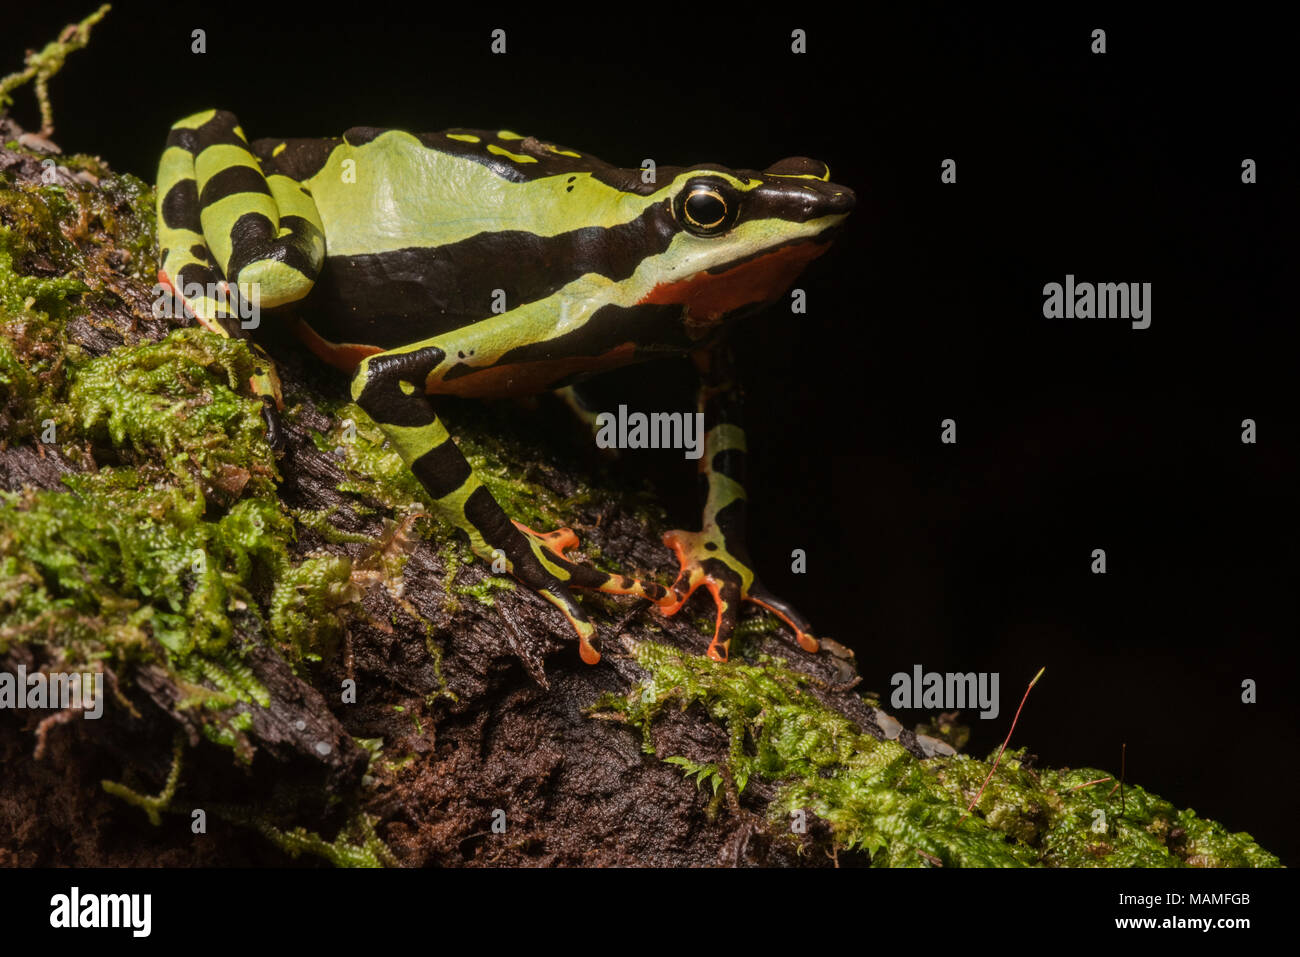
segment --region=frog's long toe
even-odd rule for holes
[[[739,616],[740,602],[749,601],[774,613],[790,627],[801,647],[812,654],[820,648],[807,620],[787,603],[775,597],[759,584],[750,569],[726,550],[718,537],[702,532],[675,530],[664,535],[664,541],[676,554],[681,569],[672,590],[677,594],[676,602],[659,606],[665,615],[675,615],[701,586],[712,594],[716,609],[715,631],[707,651],[709,657],[718,662],[727,662],[731,636]]]
[[[592,641],[596,633],[596,628],[563,585],[554,585],[547,587],[537,588],[537,593],[552,604],[562,612],[574,630],[578,638],[580,658],[590,666],[599,663],[601,657]]]
[[[750,589],[745,599],[773,613],[784,622],[794,633],[797,641],[803,650],[813,654],[820,650],[819,640],[812,634],[810,623],[789,604],[773,595],[756,582]]]

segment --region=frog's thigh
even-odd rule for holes
[[[318,276],[325,254],[324,232],[315,204],[305,186],[275,170],[273,160],[268,160],[266,171],[250,149],[235,116],[227,111],[206,111],[174,124],[159,169],[160,244],[167,252],[163,270],[174,279],[191,263],[202,263],[267,309],[299,300],[308,294]]]
[[[157,215],[161,282],[171,286],[203,326],[227,337],[248,339],[256,323],[247,321],[254,315],[239,297],[256,295],[257,306],[268,308],[306,296],[323,261],[324,241],[314,204],[288,176],[266,176],[248,149],[234,115],[223,111],[208,111],[182,119],[172,126],[157,175]],[[281,404],[279,382],[272,362],[262,349],[252,346],[259,363],[250,380],[251,390],[267,404],[268,437],[274,446],[280,443],[280,425],[274,409]],[[273,241],[263,242],[269,232]]]
[[[596,630],[564,584],[566,574],[539,543],[519,530],[474,473],[436,413],[431,397],[425,391],[429,376],[447,357],[443,349],[426,342],[368,356],[360,365],[352,383],[352,398],[380,427],[433,500],[440,516],[466,533],[476,555],[491,562],[499,549],[511,573],[562,611],[578,635],[583,660],[593,664],[600,659],[590,641]]]

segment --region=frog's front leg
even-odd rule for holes
[[[368,356],[359,366],[352,383],[352,397],[376,422],[433,500],[439,515],[468,535],[474,553],[489,562],[503,554],[508,572],[557,607],[565,616],[578,636],[582,660],[592,665],[601,659],[592,642],[596,628],[573,598],[567,586],[601,587],[588,581],[591,575],[603,579],[614,577],[571,563],[561,555],[569,543],[561,533],[542,535],[515,525],[475,474],[438,417],[425,385],[446,358],[447,351],[427,341]]]
[[[746,497],[744,486],[745,435],[740,423],[740,395],[725,346],[696,353],[694,357],[700,376],[697,408],[704,416],[705,437],[700,472],[706,495],[702,527],[698,532],[676,530],[665,534],[664,541],[675,551],[681,568],[674,588],[679,598],[661,610],[674,615],[700,586],[711,592],[717,609],[714,635],[707,652],[716,661],[727,661],[731,634],[738,619],[740,602],[749,601],[773,612],[792,629],[803,650],[815,652],[820,648],[808,622],[795,609],[763,588],[752,569],[745,545]]]

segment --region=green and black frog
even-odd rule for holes
[[[157,176],[161,277],[206,328],[247,339],[240,295],[285,318],[308,349],[351,375],[352,398],[374,419],[448,522],[463,530],[477,556],[502,558],[509,572],[561,610],[577,634],[583,661],[596,663],[595,626],[569,592],[573,586],[647,598],[666,614],[675,614],[701,585],[711,593],[718,609],[709,656],[724,662],[741,601],[751,601],[778,614],[809,653],[819,650],[808,621],[758,583],[745,550],[744,430],[724,336],[735,320],[781,297],[808,263],[824,251],[854,205],[853,191],[830,182],[827,165],[804,157],[783,160],[760,172],[706,166],[618,169],[576,150],[506,131],[453,129],[427,135],[357,126],[339,138],[247,140],[234,114],[210,110],[181,120],[171,130]],[[706,429],[700,466],[707,490],[701,531],[673,531],[665,537],[681,564],[674,587],[598,571],[564,557],[578,540],[568,528],[543,533],[513,522],[478,479],[436,413],[436,396],[500,397],[557,389],[581,405],[575,386],[587,377],[650,359],[691,355],[700,373],[698,403]],[[250,384],[266,405],[270,436],[278,434],[279,389],[272,362],[265,360]]]

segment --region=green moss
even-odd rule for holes
[[[460,607],[454,596],[464,596],[473,598],[486,607],[494,607],[495,601],[492,593],[501,590],[510,591],[515,589],[515,581],[503,576],[489,576],[474,585],[456,585],[455,580],[462,566],[475,561],[475,555],[455,541],[448,541],[443,547],[440,554],[446,569],[443,585],[447,597],[445,605],[447,610],[454,613]]]
[[[347,556],[322,553],[310,557],[285,571],[277,581],[270,604],[270,623],[272,635],[280,642],[281,651],[292,664],[306,659],[317,660],[332,654],[341,631],[341,623],[335,611],[360,599],[361,591],[351,580],[352,564]]]
[[[333,841],[327,841],[319,835],[300,827],[285,831],[263,820],[256,820],[251,823],[267,838],[295,858],[304,853],[317,855],[337,867],[362,867],[375,868],[395,864],[387,848],[375,833],[374,828],[377,818],[359,812],[345,824]]]
[[[253,370],[254,359],[247,345],[198,328],[177,330],[160,343],[116,350],[77,365],[71,372],[67,401],[82,436],[119,446],[128,445],[139,452],[161,452],[176,471],[196,470],[209,487],[238,494],[247,484],[253,492],[272,493],[278,477],[272,452],[266,442],[260,402],[238,392]]]
[[[171,802],[175,795],[181,774],[184,739],[179,732],[174,736],[173,747],[173,762],[162,791],[156,796],[141,794],[122,783],[109,780],[100,781],[104,791],[144,810],[149,820],[156,827],[161,825],[161,812],[171,810]]]
[[[727,731],[729,746],[715,763],[684,756],[665,757],[698,781],[711,781],[715,791],[728,777],[740,794],[756,776],[778,788],[767,809],[774,831],[798,835],[801,816],[810,813],[828,823],[834,848],[867,852],[875,866],[1186,866],[1278,866],[1276,858],[1259,848],[1247,834],[1235,834],[1129,785],[1122,809],[1118,795],[1076,786],[1104,775],[1089,769],[1035,774],[1022,766],[1020,752],[1007,752],[972,814],[967,811],[992,765],[963,755],[921,761],[896,742],[865,735],[845,717],[821,704],[808,690],[810,679],[763,655],[754,666],[733,659],[726,667],[662,644],[640,643],[632,652],[650,676],[626,696],[605,696],[595,710],[614,711],[641,729],[645,751],[655,753],[651,727],[665,706],[698,707]]]
[[[1192,809],[1176,809],[1171,803],[1134,785],[1125,784],[1122,803],[1112,777],[1096,769],[1045,770],[1041,775],[1042,786],[1062,795],[1062,804],[1043,840],[1046,862],[1073,866],[1156,867],[1184,864],[1203,867],[1279,867],[1278,859],[1258,846],[1247,833],[1231,833],[1219,823],[1198,817]],[[1105,782],[1083,786],[1105,777]]]
[[[110,447],[116,463],[66,478],[67,489],[0,494],[0,648],[19,642],[42,646],[49,657],[71,666],[103,659],[119,669],[141,660],[163,664],[187,693],[185,704],[206,713],[205,733],[247,760],[246,715],[233,705],[270,703],[231,643],[237,625],[249,636],[265,635],[294,663],[319,655],[337,628],[336,612],[353,599],[347,557],[316,553],[296,562],[288,557],[296,526],[276,499],[276,462],[265,440],[260,402],[245,393],[254,360],[246,344],[195,328],[179,329],[161,342],[120,347],[100,357],[87,357],[67,338],[70,321],[90,318],[86,306],[98,295],[112,295],[126,268],[103,250],[128,251],[135,271],[153,274],[152,191],[131,177],[113,177],[97,190],[15,184],[0,192],[0,278],[0,396],[10,441],[51,439],[69,460],[85,461],[85,449]],[[35,262],[58,276],[33,276],[23,270]]]
[[[244,659],[251,643],[269,644],[295,665],[327,654],[341,615],[358,598],[348,557],[321,552],[291,558],[296,523],[277,499],[275,459],[265,440],[260,404],[246,389],[255,362],[246,344],[195,328],[180,329],[160,342],[138,343],[134,321],[108,320],[109,334],[126,337],[127,345],[90,358],[70,338],[73,324],[106,322],[98,315],[139,316],[157,275],[153,189],[133,177],[114,175],[95,157],[41,154],[14,144],[12,150],[64,170],[53,183],[20,182],[13,171],[0,172],[0,424],[6,441],[56,449],[83,472],[65,477],[63,489],[0,492],[0,654],[19,644],[67,671],[110,666],[122,682],[118,701],[131,709],[133,665],[161,666],[183,695],[177,706],[198,715],[203,735],[246,765],[253,759],[251,706],[270,707],[270,697]],[[248,819],[291,852],[316,852],[338,863],[369,863],[384,855],[367,819],[355,818],[333,843],[299,830],[278,831]],[[31,80],[48,121],[47,82],[104,11],[29,59],[27,70],[0,80],[0,105],[14,87]],[[160,794],[150,797],[120,782],[104,781],[105,791],[141,807],[156,824],[178,787],[180,750]]]
[[[70,412],[57,401],[63,382],[63,366],[70,358],[75,359],[79,351],[69,347],[64,334],[64,325],[74,312],[74,299],[88,288],[80,280],[70,277],[39,277],[19,274],[15,267],[16,237],[12,231],[0,225],[0,409],[7,420],[6,436],[11,440],[35,438],[44,433],[46,421],[53,422],[56,431],[65,430],[71,420]]]
[[[94,259],[63,239],[59,224],[75,218],[61,191],[6,192],[0,210],[11,213],[15,204],[30,212],[44,247],[23,246],[30,236],[0,227],[0,387],[10,440],[52,437],[68,458],[82,461],[85,447],[112,447],[123,465],[105,466],[65,478],[67,489],[0,493],[0,650],[17,642],[42,647],[49,658],[72,668],[103,660],[120,670],[140,660],[163,664],[206,716],[205,733],[247,760],[246,714],[232,709],[238,703],[270,703],[230,644],[238,621],[250,635],[267,630],[291,659],[302,659],[317,636],[306,619],[316,613],[328,638],[332,611],[350,596],[340,594],[340,580],[347,577],[347,559],[314,555],[298,563],[288,558],[295,527],[274,496],[276,472],[257,401],[240,393],[254,362],[246,345],[197,329],[181,329],[160,343],[123,347],[100,357],[87,357],[67,341],[66,325],[85,314],[86,283],[75,276]],[[38,257],[69,270],[63,277],[43,278],[21,274],[17,262]],[[126,229],[134,216],[144,215],[145,195],[135,190],[113,229]],[[254,586],[269,583],[268,630]],[[150,241],[147,229],[136,240]]]

